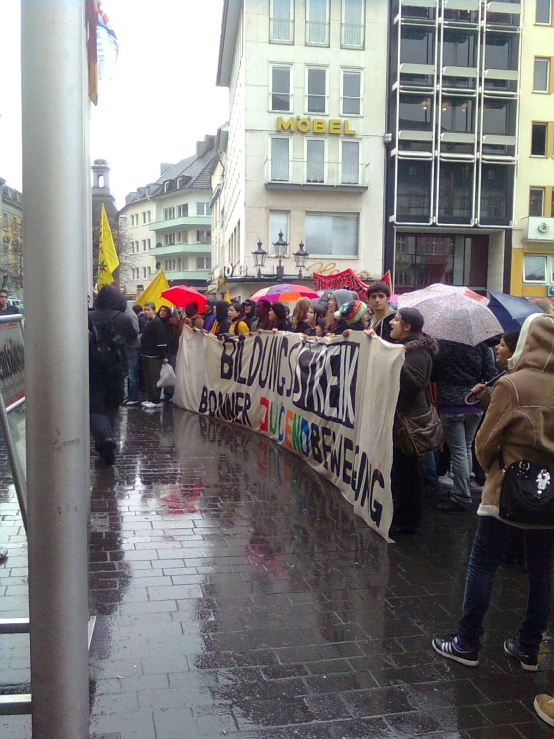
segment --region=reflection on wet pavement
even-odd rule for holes
[[[480,667],[474,670],[440,660],[430,649],[430,637],[455,631],[475,517],[427,512],[424,533],[389,546],[368,528],[330,484],[321,479],[298,458],[253,433],[166,406],[160,411],[123,410],[120,427],[121,454],[113,471],[93,461],[90,573],[90,607],[98,619],[91,654],[91,720],[93,736],[149,739],[231,736],[242,739],[360,739],[378,737],[536,738],[549,733],[531,711],[534,694],[554,691],[549,639],[544,643],[539,674],[522,673],[502,654],[502,640],[518,626],[526,598],[525,576],[518,565],[503,565],[497,579]],[[10,548],[10,558],[0,570],[0,606],[3,616],[25,615],[27,602],[25,542],[5,467],[0,469],[0,535]],[[0,637],[0,692],[16,692],[29,680],[27,637]],[[1,739],[30,739],[30,717],[0,717]]]

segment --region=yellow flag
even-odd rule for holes
[[[231,297],[230,292],[231,291],[227,290],[224,295],[224,300],[228,302],[232,301],[231,300]]]
[[[119,260],[116,251],[104,204],[102,204],[100,218],[99,250],[98,261],[98,286],[110,284],[114,281],[113,273],[119,265]]]
[[[174,308],[173,303],[161,297],[161,293],[170,287],[168,283],[163,269],[161,267],[157,274],[138,297],[134,303],[143,306],[147,302],[154,302],[158,311],[162,305]]]

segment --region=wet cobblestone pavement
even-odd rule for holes
[[[120,457],[113,471],[93,461],[92,522],[90,566],[91,611],[98,616],[91,652],[91,733],[108,739],[214,739],[228,734],[235,739],[348,739],[418,737],[478,739],[533,739],[554,734],[535,717],[531,703],[536,692],[553,692],[551,639],[543,644],[538,674],[525,673],[502,653],[502,640],[516,631],[526,600],[526,579],[520,565],[504,565],[498,572],[479,669],[471,669],[439,659],[430,649],[431,636],[452,633],[456,627],[476,516],[464,514],[444,515],[426,509],[423,533],[389,545],[368,529],[331,485],[320,479],[298,458],[257,435],[166,406],[160,411],[122,410],[120,428]],[[0,568],[0,610],[3,617],[27,615],[25,538],[6,468],[0,470],[0,541],[10,548],[10,558]],[[0,693],[29,689],[28,636],[0,636]],[[30,739],[30,717],[0,717],[1,739]]]

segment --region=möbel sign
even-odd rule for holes
[[[282,116],[277,118],[277,131],[285,131],[306,133],[310,132],[319,134],[323,134],[327,133],[337,135],[356,135],[356,131],[350,128],[348,120],[342,121],[339,119],[331,119],[328,121],[324,119],[297,116],[291,117],[285,120]]]

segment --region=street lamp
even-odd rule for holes
[[[262,270],[265,264],[265,261],[268,253],[262,248],[262,244],[261,240],[258,240],[257,244],[257,248],[255,251],[251,251],[254,259],[254,264],[258,271],[257,274],[259,280],[262,276]]]
[[[284,276],[284,268],[281,263],[282,259],[286,257],[287,252],[287,248],[289,244],[283,240],[283,234],[280,230],[278,240],[272,244],[275,248],[275,253],[278,259],[279,263],[276,272],[278,280],[282,280]]]
[[[299,245],[299,250],[293,254],[295,261],[295,266],[299,269],[298,275],[299,279],[303,279],[303,270],[306,266],[307,259],[309,258],[309,254],[305,250],[304,243],[301,241]]]

